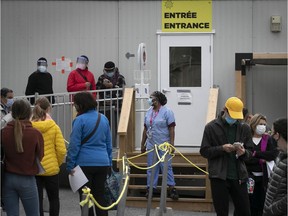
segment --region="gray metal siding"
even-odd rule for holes
[[[133,76],[134,69],[139,69],[137,62],[138,43],[145,42],[147,46],[148,60],[147,69],[151,70],[151,90],[157,89],[157,41],[156,32],[161,29],[161,1],[24,1],[1,1],[1,86],[9,87],[13,89],[16,95],[23,95],[26,87],[28,77],[36,68],[36,60],[43,55],[49,60],[49,70],[54,77],[54,92],[65,92],[68,73],[55,72],[55,66],[50,65],[52,61],[63,56],[70,58],[74,63],[77,56],[85,53],[90,59],[89,69],[93,72],[96,79],[101,75],[104,63],[109,60],[114,61],[126,78],[127,86],[133,86],[135,82]],[[213,5],[213,28],[215,32],[213,41],[214,47],[213,59],[214,83],[220,87],[220,91],[218,109],[221,109],[227,97],[235,95],[235,53],[244,52],[287,52],[287,0],[274,0],[220,1],[214,0]],[[270,19],[271,15],[282,15],[282,31],[278,33],[270,33]],[[127,59],[124,55],[128,52],[135,54],[134,58]],[[277,75],[277,79],[282,80],[282,76]],[[274,109],[272,103],[270,109]]]

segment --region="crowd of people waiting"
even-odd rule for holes
[[[1,201],[8,215],[19,215],[19,198],[23,204],[26,215],[33,216],[43,215],[43,187],[47,191],[50,215],[57,216],[60,210],[59,189],[59,169],[67,153],[67,171],[73,176],[75,167],[79,165],[89,180],[84,186],[89,186],[93,195],[100,204],[105,205],[103,198],[105,177],[111,173],[112,157],[111,133],[108,118],[96,110],[97,104],[94,93],[84,92],[88,90],[116,88],[125,86],[125,79],[112,61],[105,63],[103,73],[96,84],[93,73],[88,70],[89,58],[83,55],[77,58],[76,69],[69,74],[67,85],[67,92],[80,92],[75,94],[73,100],[77,115],[72,124],[72,131],[70,137],[70,145],[66,148],[61,130],[50,115],[54,98],[39,97],[36,101],[23,99],[13,100],[13,91],[7,88],[1,89]],[[226,102],[223,110],[216,119],[208,123],[205,127],[199,153],[208,160],[208,169],[211,187],[213,202],[217,216],[228,216],[229,208],[229,197],[231,197],[235,208],[234,215],[239,216],[266,216],[287,215],[287,118],[279,118],[273,122],[272,128],[268,128],[267,120],[265,116],[259,113],[248,116],[241,100],[236,97],[229,97]],[[174,146],[175,126],[174,113],[166,107],[167,99],[162,93],[157,91],[152,93],[148,101],[150,108],[146,114],[141,146],[142,152],[153,148],[154,139],[159,139],[158,145],[169,140]],[[37,62],[37,70],[29,77],[26,92],[28,96],[37,92],[41,94],[53,94],[51,75],[47,71],[47,60],[42,57]],[[175,185],[171,161],[169,167],[168,184],[171,198],[175,200],[179,198]],[[108,212],[96,207],[96,215],[108,215]],[[149,179],[152,174],[148,170],[147,197],[150,184]],[[163,125],[157,125],[164,117],[167,124]],[[156,189],[158,173],[152,188]],[[45,87],[42,80],[50,80]],[[89,210],[89,216],[95,215],[93,210]],[[151,155],[147,163],[152,164]],[[82,189],[78,189],[81,200]],[[34,105],[33,110],[30,103]]]

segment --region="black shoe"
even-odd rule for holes
[[[170,198],[174,200],[178,200],[179,198],[179,196],[177,191],[174,187],[170,189],[169,194]]]
[[[149,193],[149,188],[147,188],[146,191],[145,197],[148,199]],[[153,188],[152,197],[156,195],[157,191],[157,189]]]
[[[146,189],[146,194],[145,195],[146,199],[148,199],[149,193],[149,188]],[[152,196],[153,196],[153,195],[152,194]]]

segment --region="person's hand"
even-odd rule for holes
[[[69,174],[69,175],[74,176],[75,171],[76,170],[72,169]]]
[[[107,168],[107,176],[110,177],[112,172],[112,167],[113,166]]]
[[[107,88],[112,88],[113,86],[113,85],[108,79],[104,79],[103,82],[104,86]]]
[[[232,152],[236,150],[234,146],[233,145],[228,143],[229,144],[224,144],[222,147],[224,151],[228,153]]]
[[[174,147],[174,144],[170,144],[172,145],[168,148],[170,148],[169,152],[172,154],[174,154],[175,150],[176,149],[172,148]],[[172,147],[172,146],[173,146],[173,147]]]
[[[90,82],[86,82],[85,84],[87,89],[89,89],[91,85],[91,83]]]
[[[145,153],[146,151],[146,146],[143,146],[142,144],[141,149],[141,153]]]
[[[243,146],[239,146],[238,148],[237,146],[236,153],[238,157],[244,154],[245,154],[245,148]]]

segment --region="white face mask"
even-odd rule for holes
[[[45,73],[47,69],[47,67],[45,66],[38,66],[38,70],[43,73]]]
[[[266,125],[257,125],[256,128],[256,132],[255,130],[256,134],[261,135],[265,133],[266,129]]]
[[[77,63],[76,66],[76,68],[78,68],[82,70],[85,70],[86,69],[86,65],[82,63]]]

